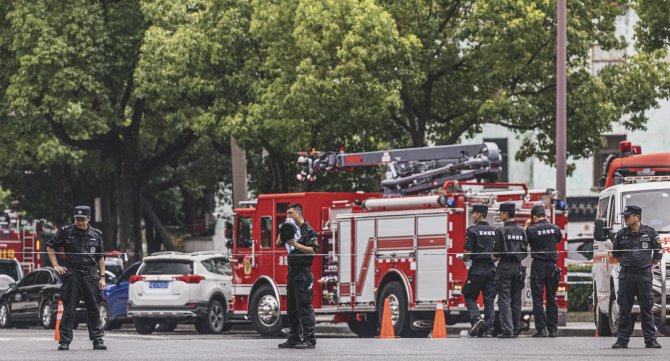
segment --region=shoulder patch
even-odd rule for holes
[[[90,227],[91,231],[94,231],[92,232],[99,234],[97,235],[102,235],[102,231],[96,228],[92,227]]]

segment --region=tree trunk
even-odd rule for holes
[[[140,188],[136,181],[132,163],[126,160],[120,162],[116,176],[116,191],[117,237],[120,250],[124,252],[132,253],[132,259],[136,260],[142,258],[141,249],[141,232],[140,225],[141,219],[140,206]]]
[[[113,195],[114,196],[113,176],[107,176],[100,182],[101,208],[101,216],[102,220],[101,229],[103,233],[103,238],[105,245],[105,249],[110,250],[115,250],[119,249],[119,245],[117,242],[116,231],[117,231],[116,227],[117,221],[115,212],[113,211],[114,207]]]

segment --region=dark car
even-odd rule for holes
[[[0,328],[7,328],[14,324],[39,324],[46,328],[54,328],[56,319],[57,307],[61,292],[62,280],[61,276],[51,267],[36,269],[29,273],[18,283],[12,285],[0,295]],[[81,301],[76,310],[76,323],[86,322],[87,315]]]
[[[102,306],[101,311],[108,319],[106,323],[108,329],[118,329],[124,323],[133,321],[127,316],[128,304],[128,287],[130,276],[135,275],[142,262],[139,261],[129,266],[121,275],[117,280],[109,281],[103,292],[103,294],[105,301]]]

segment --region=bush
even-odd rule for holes
[[[592,284],[580,284],[576,285],[572,284],[568,286],[568,311],[589,311],[589,298],[593,293]],[[568,266],[568,272],[591,273],[592,264],[575,264]],[[591,281],[591,277],[571,277],[568,281]]]

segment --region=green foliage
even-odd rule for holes
[[[592,284],[581,284],[577,285],[568,285],[568,311],[589,311],[589,298],[592,296],[593,290]],[[592,264],[574,264],[567,266],[568,272],[590,273],[592,268]],[[591,277],[572,277],[570,281],[590,281]]]
[[[640,19],[636,26],[636,34],[639,47],[646,50],[663,50],[666,55],[668,46],[670,46],[670,2],[666,1],[650,0],[633,0],[633,7]]]

